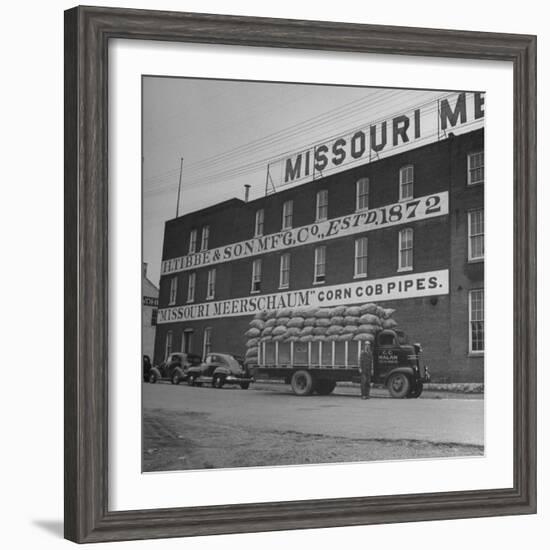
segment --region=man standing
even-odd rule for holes
[[[371,343],[368,341],[364,341],[363,351],[360,355],[359,364],[361,391],[361,399],[368,399],[370,396],[370,391],[371,377],[373,362],[373,357],[371,349]]]

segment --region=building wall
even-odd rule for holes
[[[396,309],[395,318],[411,339],[422,342],[426,360],[436,381],[483,381],[483,356],[469,354],[468,290],[483,286],[483,262],[467,263],[467,210],[483,205],[483,185],[467,187],[467,154],[483,147],[483,130],[478,130],[358,167],[270,195],[248,203],[234,199],[166,223],[163,259],[170,259],[187,254],[190,229],[197,228],[199,240],[202,226],[210,225],[209,249],[249,239],[254,235],[255,212],[260,208],[264,208],[264,235],[281,231],[283,202],[293,200],[293,228],[315,222],[315,197],[318,190],[328,189],[328,219],[355,213],[356,190],[355,183],[362,176],[370,179],[369,207],[374,208],[399,202],[399,167],[414,164],[414,197],[449,191],[449,215],[411,222],[414,233],[413,274],[448,268],[450,283],[449,295],[385,301],[383,305]],[[262,258],[261,294],[279,291],[279,262],[282,253],[290,253],[290,290],[314,287],[314,243],[215,265],[216,271],[216,300],[251,296],[252,260]],[[250,316],[161,324],[157,332],[156,362],[164,359],[166,331],[173,331],[173,349],[181,349],[183,329],[194,330],[192,352],[201,353],[204,328],[212,328],[212,349],[244,354],[245,337]],[[368,238],[368,279],[398,276],[398,232],[410,225],[399,225],[364,233]],[[362,233],[319,242],[327,247],[326,286],[354,281],[354,242]],[[160,307],[167,307],[171,277],[178,279],[177,305],[186,304],[189,271],[160,277]],[[208,267],[196,268],[196,303],[205,302]]]
[[[143,298],[142,307],[142,354],[147,355],[151,358],[154,358],[156,331],[156,316],[158,309],[158,305],[147,305],[152,301],[149,299],[156,299],[158,302],[159,290],[147,277],[147,264],[143,264],[142,289]]]

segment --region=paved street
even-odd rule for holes
[[[207,387],[200,388],[159,383],[143,385],[144,422],[144,464],[146,470],[278,464],[450,456],[478,455],[483,453],[483,398],[454,396],[450,398],[427,393],[419,399],[390,399],[384,390],[374,390],[372,399],[364,401],[359,398],[357,388],[339,386],[331,396],[296,397],[285,385],[255,384],[249,390],[227,387],[220,390]]]

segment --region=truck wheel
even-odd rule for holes
[[[336,386],[336,382],[335,381],[327,380],[319,380],[316,385],[315,390],[317,394],[322,395],[328,395],[333,392]]]
[[[313,379],[311,375],[308,371],[303,370],[299,370],[294,373],[291,380],[291,385],[293,390],[296,395],[301,396],[306,396],[311,395],[314,387],[314,383]]]
[[[171,379],[171,383],[174,385],[178,385],[180,383],[181,379],[180,375],[178,373],[174,373]]]
[[[215,375],[212,382],[212,386],[215,388],[220,389],[223,387],[224,383],[224,381],[223,376],[219,375]]]
[[[390,376],[387,386],[390,394],[393,398],[405,398],[409,393],[411,385],[410,381],[408,376],[402,373],[395,373]]]
[[[154,373],[150,373],[149,378],[149,383],[154,384],[157,382],[157,375],[153,372]]]
[[[423,383],[421,382],[417,382],[416,386],[411,389],[408,396],[410,398],[418,398],[422,394],[423,388]]]

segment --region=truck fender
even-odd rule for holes
[[[386,384],[392,375],[396,373],[401,373],[407,375],[411,379],[411,383],[415,384],[416,376],[415,371],[413,367],[407,366],[400,366],[402,367],[397,367],[388,372],[384,380],[384,384]]]

